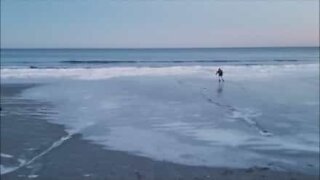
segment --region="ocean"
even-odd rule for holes
[[[152,67],[167,66],[207,65],[246,65],[281,64],[296,64],[317,63],[319,60],[319,48],[315,47],[308,47],[296,48],[291,48],[200,48],[178,49],[1,49],[1,64],[3,68],[10,67],[16,67],[59,68],[90,67],[139,66],[148,66]]]
[[[82,139],[101,146],[105,149],[124,152],[136,156],[149,158],[156,161],[162,161],[192,166],[241,168],[266,167],[276,171],[295,172],[319,175],[319,47],[305,47],[303,48],[212,48],[178,49],[1,49],[1,85],[20,84],[27,84],[31,85],[10,98],[2,95],[1,123],[6,123],[11,125],[1,126],[1,130],[10,133],[0,139],[5,142],[15,143],[9,139],[20,136],[27,140],[27,136],[15,132],[12,118],[17,114],[40,118],[51,125],[62,125],[64,132],[47,140],[36,141],[28,148],[11,148],[5,144],[1,146],[1,174],[16,172],[39,161],[44,163],[47,156],[68,143],[76,135],[81,135]],[[14,112],[7,110],[11,103],[23,101],[47,105],[28,111],[27,104]],[[219,66],[224,72],[225,82],[219,82],[215,74]],[[47,134],[40,130],[35,137],[43,137]],[[37,166],[33,170],[41,175],[41,169]],[[42,120],[33,120],[35,123]],[[36,149],[30,152],[30,148]]]

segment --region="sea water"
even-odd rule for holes
[[[53,104],[57,113],[50,115],[49,122],[63,125],[68,135],[60,138],[43,152],[30,159],[24,159],[20,166],[32,163],[36,159],[60,146],[75,134],[81,134],[85,140],[102,145],[107,149],[117,150],[158,160],[190,165],[217,167],[234,167],[243,168],[257,166],[267,167],[278,170],[297,171],[314,174],[318,173],[319,163],[319,48],[222,48],[220,49],[92,49],[39,49],[25,50],[7,49],[1,51],[1,82],[6,83],[41,83],[41,85],[23,91],[20,97]],[[223,69],[225,82],[218,82],[215,72],[219,66]],[[6,156],[11,156],[8,151]]]
[[[287,48],[268,48],[199,48],[177,49],[1,49],[1,65],[7,67],[24,67],[53,68],[96,67],[125,66],[163,66],[208,65],[220,65],[224,64],[239,65],[267,64],[308,63],[318,62],[319,58],[319,51],[317,47]]]

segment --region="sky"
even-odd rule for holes
[[[287,46],[319,46],[319,0],[314,0],[1,0],[1,48],[160,48],[183,47],[254,47]]]

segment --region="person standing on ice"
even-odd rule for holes
[[[217,74],[219,78],[219,82],[222,80],[224,82],[223,76],[223,72],[221,68],[219,68],[216,73],[216,76]]]

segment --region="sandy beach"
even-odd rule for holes
[[[40,107],[45,108],[49,111],[55,108],[51,105],[17,98],[21,91],[38,85],[14,84],[1,84],[1,103],[2,107],[1,116],[1,153],[4,154],[10,153],[10,157],[5,157],[1,156],[1,162],[9,167],[19,164],[18,158],[22,158],[26,160],[20,164],[20,167],[8,173],[1,176],[1,178],[6,180],[13,179],[80,179],[86,179],[139,180],[148,179],[153,180],[186,179],[184,180],[225,179],[264,179],[299,180],[318,179],[319,175],[310,175],[293,172],[287,172],[270,170],[268,167],[254,167],[242,169],[230,168],[213,168],[201,166],[191,166],[183,165],[162,161],[156,161],[149,158],[133,155],[126,152],[112,150],[108,150],[102,146],[94,144],[87,140],[84,141],[81,134],[75,134],[60,145],[51,149],[47,153],[46,151],[56,140],[68,134],[64,130],[64,126],[50,123],[45,120],[45,113],[42,115],[33,115],[25,112],[31,112]],[[32,159],[40,154],[36,159]]]

